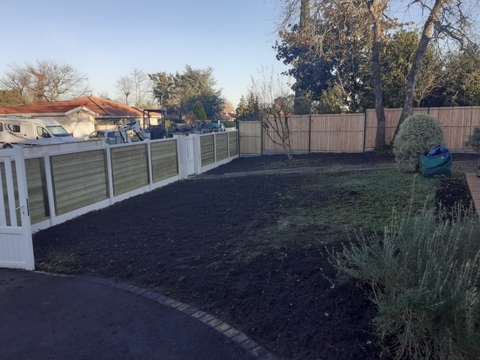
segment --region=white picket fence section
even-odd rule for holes
[[[2,150],[0,154],[0,192],[0,196],[3,201],[4,206],[0,206],[0,267],[34,270],[34,260],[28,200],[25,167],[23,151],[23,147],[15,147],[14,149]]]

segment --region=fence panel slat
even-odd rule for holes
[[[169,178],[178,175],[179,172],[178,167],[178,160],[177,145],[176,141],[163,141],[159,142],[155,142],[151,144],[152,159],[152,163],[153,181],[155,183]]]
[[[116,147],[111,149],[112,159],[113,185],[114,191],[114,195],[117,196],[142,187],[148,185],[148,163],[146,145],[142,144],[122,147]]]
[[[105,160],[104,150],[95,150],[91,151],[51,156],[52,176],[54,183],[54,194],[56,214],[61,215],[108,198],[108,190],[106,184]]]
[[[210,135],[203,135],[200,137],[201,157],[201,166],[203,167],[215,163],[214,135],[212,134],[208,134]]]

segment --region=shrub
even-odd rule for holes
[[[422,114],[416,114],[407,118],[401,126],[393,144],[393,150],[396,162],[407,171],[418,172],[421,167],[420,155],[428,151],[432,148],[438,145],[445,145],[445,138],[443,132],[442,126],[439,120],[431,116]]]
[[[465,143],[466,146],[472,148],[476,153],[480,155],[480,127],[475,127],[472,134],[469,135]]]
[[[371,298],[378,307],[378,313],[374,321],[377,331],[383,335],[385,352],[397,359],[477,359],[480,352],[480,224],[474,214],[452,222],[437,223],[434,212],[425,210],[417,215],[407,214],[395,217],[389,229],[385,230],[383,236],[373,235],[368,237],[357,236],[358,243],[345,246],[342,252],[331,255],[330,259],[340,274],[352,277],[367,285],[371,293]]]
[[[224,121],[223,123],[226,129],[227,128],[235,128],[236,126],[236,122],[234,121]]]

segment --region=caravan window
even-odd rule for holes
[[[3,132],[3,123],[0,123],[0,132]]]
[[[37,135],[40,137],[45,138],[49,138],[51,137],[47,130],[44,128],[40,126],[37,126]]]
[[[20,127],[20,125],[8,124],[7,125],[7,129],[12,132],[19,133],[21,132]]]

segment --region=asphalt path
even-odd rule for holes
[[[54,276],[43,273],[4,269],[0,269],[0,358],[16,360],[69,359],[107,359],[216,360],[227,360],[275,359],[272,355],[245,335],[207,314],[157,294],[131,286],[115,284],[107,280],[76,277]]]

